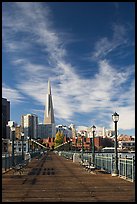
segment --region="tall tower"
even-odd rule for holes
[[[52,100],[51,89],[50,82],[48,79],[48,91],[46,105],[44,115],[44,124],[54,124],[55,122],[54,117],[54,113]]]
[[[48,79],[48,90],[46,103],[44,115],[44,123],[46,127],[47,137],[53,137],[51,138],[55,137],[55,126],[54,113],[52,100],[51,89],[50,82]]]

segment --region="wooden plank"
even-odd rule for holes
[[[43,155],[40,161],[34,158],[28,165],[22,175],[13,175],[12,170],[2,175],[2,202],[58,202],[62,201],[63,202],[99,202],[126,202],[135,202],[135,183],[130,182],[122,179],[118,177],[112,177],[111,174],[105,174],[96,172],[95,174],[86,171],[82,166],[64,158],[57,155],[53,152],[49,152],[48,155]]]

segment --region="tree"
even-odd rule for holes
[[[56,134],[55,139],[55,147],[63,143],[64,138],[64,134],[62,132],[58,131]]]

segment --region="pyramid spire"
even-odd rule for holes
[[[52,100],[51,89],[50,80],[48,80],[48,88],[47,99],[45,108],[44,117],[44,124],[54,124],[55,123],[54,118],[54,113]]]
[[[51,89],[50,80],[48,80],[48,94],[51,95]]]

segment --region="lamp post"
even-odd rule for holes
[[[29,135],[28,137],[27,135],[28,145],[28,152],[32,152],[32,146],[31,135]]]
[[[22,162],[24,159],[24,133],[22,131],[21,135],[22,147]]]
[[[29,152],[29,136],[27,137],[28,143],[28,154]]]
[[[82,146],[81,157],[83,163],[83,147],[84,149],[83,140],[84,136],[83,135],[81,136],[82,140]]]
[[[89,138],[90,138],[90,146],[89,150],[91,153],[92,149],[92,139],[91,134]]]
[[[93,125],[92,128],[93,135],[92,146],[92,161],[94,167],[95,164],[95,152],[94,139],[96,127]]]
[[[75,144],[75,151],[76,153],[77,145],[77,135],[75,138],[76,143]]]
[[[12,127],[11,126],[12,136],[12,166],[15,166],[14,157],[14,148],[15,134],[15,128],[14,123]]]
[[[117,123],[119,119],[119,114],[116,113],[116,111],[113,115],[112,113],[112,119],[115,124],[115,169],[113,175],[113,176],[117,176],[118,174],[118,157],[117,144],[118,144],[117,141]]]

